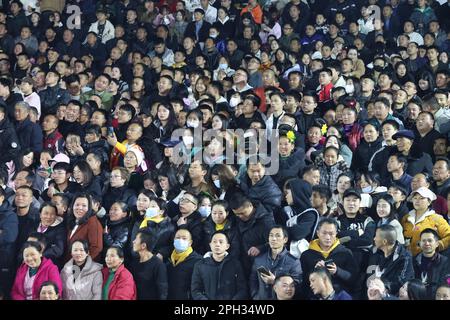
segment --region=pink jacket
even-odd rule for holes
[[[41,264],[37,272],[33,285],[33,300],[39,300],[39,291],[41,284],[47,281],[51,281],[55,283],[58,287],[60,295],[62,292],[62,283],[58,269],[51,260],[43,257]],[[30,268],[24,263],[22,263],[17,272],[12,290],[11,291],[11,296],[12,300],[26,300],[26,295],[24,287],[25,279],[27,273]]]

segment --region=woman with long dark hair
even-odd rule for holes
[[[92,169],[86,160],[82,160],[75,165],[73,169],[73,176],[76,182],[82,186],[84,192],[94,196],[101,197],[102,195],[102,191],[99,179],[94,174]]]
[[[101,224],[92,209],[92,200],[90,195],[86,193],[79,193],[74,198],[70,207],[68,219],[68,229],[67,246],[69,249],[76,240],[87,240],[89,243],[89,251],[93,260],[97,262],[100,258],[100,255],[103,248],[103,229]],[[71,252],[66,252],[66,261],[70,259]]]

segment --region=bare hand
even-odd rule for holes
[[[321,260],[317,262],[315,266],[315,268],[324,268],[325,266],[325,264],[324,260]]]
[[[107,140],[108,144],[109,144],[114,147],[116,146],[114,145],[116,145],[118,141],[116,135],[115,136],[114,132],[112,136],[110,135],[107,136]]]
[[[332,264],[329,264],[326,266],[327,270],[331,273],[329,274],[335,275],[337,271],[337,267],[335,263],[330,263]]]
[[[177,224],[178,226],[183,225],[187,223],[187,218],[182,216],[182,217],[179,218],[177,222]]]
[[[159,252],[156,256],[162,261],[163,261],[163,257]]]
[[[270,275],[267,275],[263,273],[260,273],[261,278],[264,283],[269,285],[273,285],[275,280],[275,275],[273,273],[269,271]]]
[[[81,145],[76,145],[73,149],[75,153],[75,154],[80,155],[80,156],[84,154],[84,150]]]
[[[260,254],[260,250],[255,247],[251,247],[248,251],[248,255],[252,257],[255,257],[259,255]]]

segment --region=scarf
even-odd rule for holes
[[[311,242],[309,247],[310,249],[321,253],[324,258],[326,259],[331,253],[340,243],[339,239],[338,238],[328,251],[324,251],[320,246],[319,243],[319,239],[316,239]]]
[[[225,228],[226,220],[221,224],[215,224],[215,230],[218,231],[223,230]]]
[[[189,247],[186,251],[179,253],[175,250],[174,249],[171,255],[170,260],[170,262],[174,265],[172,266],[176,266],[186,260],[187,258],[193,251],[192,247]]]
[[[164,220],[164,217],[162,216],[158,216],[160,217],[144,218],[144,219],[140,225],[139,229],[146,228],[148,224],[148,221],[150,221],[154,222],[158,224]]]

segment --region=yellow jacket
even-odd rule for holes
[[[408,214],[404,216],[401,222],[405,239],[405,244],[414,256],[415,256],[421,252],[421,248],[419,247],[420,233],[424,230],[428,228],[434,229],[438,233],[440,238],[439,245],[439,251],[447,249],[450,245],[450,226],[444,218],[433,210],[427,211],[420,219],[416,221],[415,210],[411,210]]]

